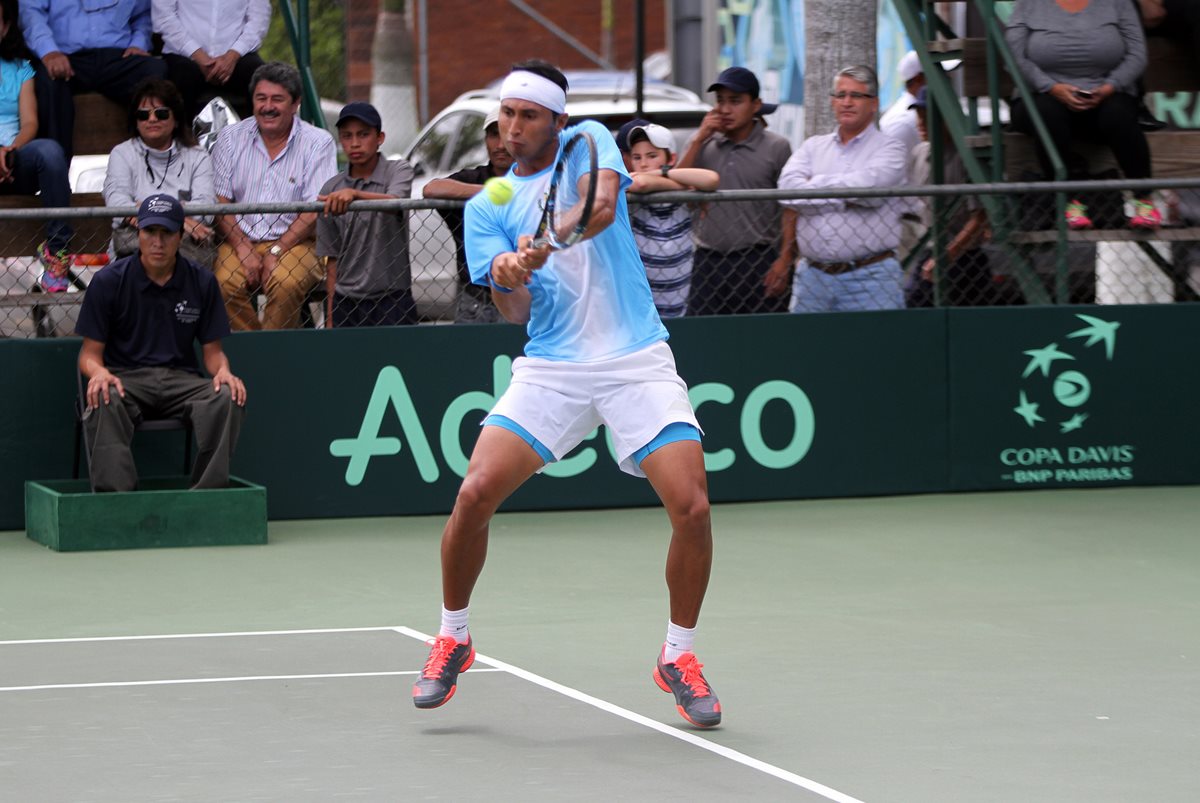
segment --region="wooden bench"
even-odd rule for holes
[[[107,154],[118,144],[131,136],[129,125],[129,113],[126,108],[97,93],[86,93],[75,96],[74,151],[76,155]]]

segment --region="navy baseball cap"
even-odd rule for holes
[[[374,106],[367,102],[357,101],[345,105],[339,115],[336,126],[340,127],[346,120],[354,119],[358,120],[369,126],[381,131],[382,125],[380,114]]]
[[[643,119],[635,118],[621,126],[615,136],[618,147],[624,153],[630,153],[632,146],[632,138],[636,132],[641,132],[644,139],[648,140],[654,147],[674,152],[675,148],[674,138],[670,130]]]
[[[636,118],[623,124],[618,130],[615,135],[616,142],[620,151],[627,154],[630,150],[629,136],[635,128],[647,125],[649,121],[640,118]]]
[[[928,104],[926,87],[921,86],[915,96],[914,101],[909,105],[908,109],[926,108]]]
[[[183,208],[176,198],[167,194],[155,194],[144,199],[140,205],[137,217],[137,229],[143,229],[153,226],[160,226],[176,233],[182,229],[185,217]]]
[[[747,68],[734,66],[723,70],[715,81],[705,91],[712,92],[722,88],[739,93],[745,93],[756,99],[760,97],[760,84],[754,73]],[[762,102],[761,114],[770,114],[778,108],[777,104]]]

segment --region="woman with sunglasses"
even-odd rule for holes
[[[110,154],[103,192],[107,206],[137,206],[149,195],[164,193],[177,197],[184,205],[215,204],[212,162],[208,153],[197,145],[196,137],[184,119],[182,95],[170,81],[148,78],[135,89],[131,103],[130,126],[132,137],[116,146]],[[180,254],[209,269],[213,266],[216,250],[211,216],[188,216],[185,220]],[[118,258],[138,251],[138,236],[135,217],[114,220],[113,250]]]
[[[71,193],[65,156],[59,144],[53,140],[36,138],[38,127],[32,58],[18,25],[17,0],[1,0],[0,5],[0,195],[40,193],[45,208],[69,207]],[[71,257],[68,252],[73,230],[67,221],[59,219],[46,222],[46,240],[38,247],[38,257],[43,270],[39,284],[47,292],[64,292],[69,286],[67,275]]]

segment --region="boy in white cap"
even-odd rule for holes
[[[646,270],[656,308],[661,318],[682,317],[686,313],[692,273],[694,252],[691,213],[687,205],[679,203],[641,203],[631,207],[630,214],[633,235]],[[715,191],[720,183],[716,171],[699,168],[674,168],[674,137],[668,128],[636,118],[624,124],[615,136],[632,179],[629,193],[642,193],[687,190]]]

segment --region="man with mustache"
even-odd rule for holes
[[[771,266],[791,264],[792,212],[784,212],[772,201],[745,201],[707,204],[694,221],[696,248],[687,315],[734,314],[786,311],[786,283],[773,286],[764,285]],[[716,93],[716,106],[706,116],[675,167],[683,168],[699,167],[715,171],[720,175],[719,190],[774,189],[781,171],[792,150],[786,138],[767,130],[763,116],[774,112],[776,104],[764,103],[759,96],[759,82],[754,73],[743,67],[729,67],[707,89]]]
[[[215,192],[219,203],[254,203],[316,201],[323,182],[337,174],[336,147],[331,134],[298,118],[302,85],[296,67],[280,62],[270,62],[256,70],[250,83],[254,116],[222,130],[213,152]],[[313,241],[318,213],[286,213],[221,215],[215,224],[223,240],[219,248],[215,273],[219,280],[233,330],[297,328],[303,300],[322,277]],[[260,321],[254,299],[262,293],[268,301]]]

